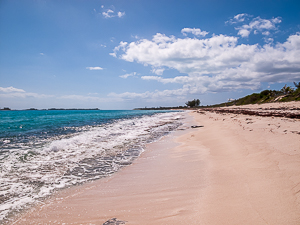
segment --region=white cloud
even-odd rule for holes
[[[153,73],[158,75],[162,75],[165,69],[163,68],[154,68],[150,71]]]
[[[116,53],[120,50],[120,49],[124,51],[126,49],[124,49],[127,45],[129,43],[121,41],[119,45],[120,46],[116,46],[113,51],[113,53],[110,53],[108,54],[114,57],[117,57]]]
[[[0,87],[0,97],[3,98],[26,98],[30,97],[37,98],[46,98],[53,97],[53,95],[38,94],[36,93],[26,92],[25,90],[21,89],[15,88],[11,86],[12,87],[3,88],[5,87]]]
[[[238,14],[228,21],[227,21],[224,23],[234,24],[238,23],[243,22],[250,17],[252,16],[245,13],[240,13],[242,14]]]
[[[117,15],[119,18],[123,17],[125,14],[125,12],[118,12]]]
[[[103,68],[99,67],[86,67],[86,69],[91,70],[103,70]]]
[[[125,74],[118,77],[120,77],[125,79],[131,76],[136,76],[137,73],[135,72],[127,74]]]
[[[155,76],[142,76],[141,79],[146,80],[153,80],[160,81],[163,79],[161,77]]]
[[[268,31],[264,31],[266,32],[262,32],[263,35],[268,36],[270,35],[270,32]]]
[[[248,37],[250,33],[250,31],[246,29],[241,29],[238,31],[238,35],[241,35],[241,37]]]
[[[245,27],[252,30],[252,29],[256,29],[260,30],[265,29],[273,29],[275,28],[275,24],[271,22],[273,21],[272,20],[260,19],[262,18],[258,17],[254,19],[250,22],[250,24],[249,25],[245,25],[242,27]]]
[[[37,93],[29,92],[25,91],[25,90],[13,87],[0,87],[0,101],[2,106],[9,107],[15,109],[21,109],[34,107],[35,108],[93,108],[98,107],[100,103],[104,103],[107,108],[113,102],[121,102],[125,100],[116,96],[114,97],[110,97],[108,96],[102,97],[97,93],[89,93],[85,95],[80,95],[76,94],[70,95],[49,95]]]
[[[234,28],[239,31],[237,33],[243,37],[248,37],[252,30],[256,35],[259,31],[260,32],[264,35],[270,35],[270,30],[276,30],[278,29],[276,25],[279,23],[281,23],[281,19],[279,17],[271,19],[263,19],[259,17],[257,17],[253,19],[252,20],[249,24],[245,24],[239,27]]]
[[[187,36],[187,33],[191,33],[195,35],[196,36],[203,36],[203,37],[207,35],[209,32],[204,31],[200,31],[202,30],[198,28],[183,28],[181,31],[181,33],[185,36]]]
[[[247,16],[247,14],[239,14],[235,16],[234,17],[235,21],[238,22],[243,22],[245,20],[245,16]]]
[[[169,37],[164,34],[158,33],[155,35],[154,35],[152,40],[157,44],[158,44],[163,47],[166,44],[173,42],[175,40],[176,40],[175,36],[171,36]]]
[[[111,18],[115,16],[114,13],[114,11],[110,9],[106,10],[108,11],[102,12],[102,15],[106,18]]]
[[[174,78],[164,78],[156,76],[142,76],[141,79],[146,80],[154,80],[158,81],[162,83],[176,83],[187,84],[196,80],[197,78],[186,76],[178,76]]]
[[[155,80],[162,83],[175,83],[183,85],[181,89],[174,90],[139,93],[135,93],[111,94],[119,97],[134,98],[138,97],[143,98],[156,96],[204,93],[205,92],[218,92],[235,90],[240,89],[256,89],[260,87],[261,82],[288,82],[300,79],[300,33],[292,35],[283,43],[278,43],[274,46],[267,44],[263,46],[256,44],[252,45],[238,44],[238,37],[222,35],[215,35],[209,38],[204,39],[188,38],[178,38],[158,33],[153,36],[152,40],[144,39],[129,43],[122,42],[114,50],[114,56],[129,62],[136,62],[144,65],[152,66],[152,72],[158,71],[162,68],[174,69],[187,76],[177,76],[173,78],[164,78],[160,76],[142,76],[141,79],[146,80]],[[259,29],[261,23],[254,26]],[[262,27],[273,27],[266,25],[262,25]]]
[[[273,38],[269,38],[265,37],[264,40],[265,42],[269,44],[273,44],[274,40]]]
[[[44,105],[43,107],[49,107],[49,105],[48,106],[43,103],[48,102],[52,105],[53,100],[58,103],[60,99],[74,100],[73,101],[67,101],[67,105],[71,103],[75,105],[80,105],[81,103],[88,102],[111,102],[114,100],[110,98],[105,98],[97,97],[98,93],[89,93],[86,95],[65,95],[61,96],[53,95],[40,94],[38,93],[28,92],[22,89],[20,89],[13,87],[0,87],[0,98],[2,103],[6,102],[6,104],[15,104],[13,103],[19,100],[26,105],[30,105],[26,107],[30,107],[38,102]],[[45,101],[45,99],[51,99],[51,101]],[[19,106],[14,106],[17,108],[21,107],[18,105]]]
[[[139,39],[139,36],[137,35],[131,35],[132,38]]]
[[[145,39],[127,44],[122,43],[114,49],[120,49],[125,53],[120,55],[120,58],[131,62],[135,61],[142,64],[151,65],[155,68],[167,67],[176,69],[181,72],[186,73],[196,72],[201,70],[204,74],[205,72],[216,68],[211,61],[218,61],[218,63],[222,63],[224,67],[228,65],[225,57],[232,57],[239,61],[244,58],[244,53],[239,50],[246,47],[242,46],[235,47],[237,42],[237,38],[223,35],[214,36],[207,39],[195,39],[187,38],[183,39],[172,37],[168,37],[161,34],[155,34],[152,40],[147,40]],[[234,52],[231,51],[233,48]],[[212,66],[215,68],[210,68]]]
[[[120,18],[125,16],[125,12],[122,12],[120,11],[116,13],[111,9],[109,9],[107,10],[103,12],[102,11],[102,15],[106,18],[120,17],[118,18]]]
[[[25,91],[22,89],[15,88],[11,86],[6,88],[0,87],[0,92],[10,93],[11,92],[20,92],[24,93]]]

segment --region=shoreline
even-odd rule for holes
[[[181,124],[181,117],[185,114],[181,112],[143,112],[121,110],[121,111],[75,112],[57,112],[53,113],[41,112],[22,112],[4,115],[1,124],[3,131],[1,139],[1,165],[0,224],[5,224],[7,220],[29,208],[38,202],[43,202],[45,198],[52,195],[56,190],[63,189],[111,175],[137,158],[143,150],[145,145],[156,140],[174,130]]]
[[[261,117],[257,116],[227,113],[217,114],[213,112],[198,113],[191,111],[192,119],[184,126],[189,129],[176,131],[173,135],[165,137],[159,141],[148,145],[146,151],[131,165],[124,168],[113,176],[62,191],[39,207],[34,208],[11,224],[102,224],[110,220],[120,224],[250,224],[299,224],[300,220],[300,137],[300,119],[273,117]],[[204,126],[190,130],[191,125]]]

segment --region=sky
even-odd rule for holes
[[[227,0],[188,0],[63,0],[0,0],[0,108],[7,107],[13,109],[79,108],[130,109],[140,107],[182,106],[189,100],[200,99],[202,105],[210,105],[224,102],[267,89],[279,90],[286,84],[293,87],[293,82],[300,82],[300,1],[282,0]]]

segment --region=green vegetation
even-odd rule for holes
[[[294,82],[295,88],[285,85],[280,91],[274,90],[265,90],[259,93],[254,93],[252,94],[239,99],[215,105],[209,106],[210,107],[218,107],[236,105],[258,104],[264,103],[275,102],[283,102],[296,101],[300,101],[300,82],[298,83]]]
[[[194,100],[186,102],[185,105],[186,103],[187,107],[196,107],[200,105],[200,100],[198,99],[194,99]]]
[[[175,110],[186,109],[190,108],[199,107],[200,103],[200,100],[198,99],[194,99],[194,100],[186,102],[186,106],[167,107],[152,107],[138,108],[133,109],[135,110]]]
[[[4,107],[3,109],[0,109],[1,110],[7,111],[12,110],[8,107]]]

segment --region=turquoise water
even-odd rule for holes
[[[42,135],[46,133],[50,133],[56,135],[67,131],[72,132],[71,128],[85,126],[93,126],[109,122],[113,120],[125,119],[147,115],[152,115],[158,112],[150,111],[124,110],[51,110],[44,110],[40,111],[34,110],[33,111],[27,110],[25,111],[0,111],[0,131],[1,129],[0,138],[9,138],[22,135],[22,136],[33,135]]]
[[[6,223],[13,215],[50,195],[57,190],[107,176],[117,171],[122,167],[130,164],[143,151],[145,144],[156,140],[179,127],[184,114],[182,112],[168,111],[120,110],[116,111],[90,110],[29,110],[27,111],[0,111],[0,222]]]

